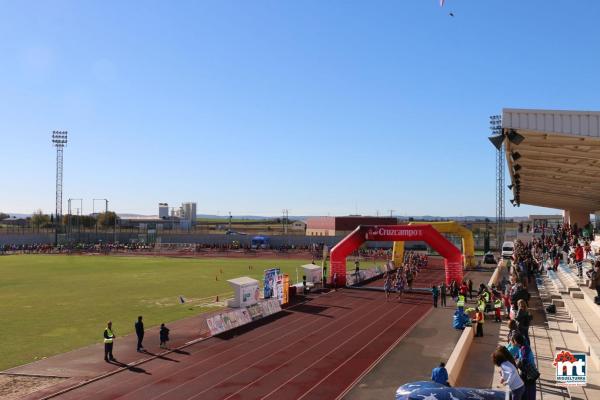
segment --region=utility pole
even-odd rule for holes
[[[232,215],[230,210],[229,212],[229,217],[228,228],[229,232],[231,232],[232,224]]]
[[[56,161],[56,193],[55,216],[55,247],[58,243],[58,232],[62,224],[61,218],[62,214],[62,203],[63,181],[63,150],[68,141],[68,131],[52,131],[52,142],[55,147],[57,152]]]
[[[282,225],[285,236],[288,232],[288,226],[289,210],[287,209],[283,209],[282,212]]]

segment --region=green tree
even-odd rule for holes
[[[97,217],[98,224],[103,227],[111,227],[115,225],[115,221],[117,217],[116,213],[111,211],[103,213],[99,213]]]
[[[37,228],[39,230],[40,227],[45,227],[45,226],[50,224],[50,217],[46,214],[43,213],[41,209],[38,209],[38,210],[34,212],[30,220],[33,227]]]
[[[3,219],[7,219],[11,216],[2,212],[0,212],[0,221],[5,220]]]

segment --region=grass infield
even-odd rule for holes
[[[110,319],[118,335],[131,334],[137,315],[143,315],[146,328],[215,309],[215,296],[232,293],[226,279],[244,276],[253,277],[262,282],[263,270],[277,266],[290,275],[290,281],[296,282],[296,267],[311,262],[309,260],[280,259],[188,258],[145,257],[29,255],[0,256],[0,337],[4,338],[0,350],[0,371],[18,365],[101,341],[106,321]],[[183,305],[179,304],[178,295],[182,295],[189,301]],[[360,266],[366,268],[373,264],[364,262]],[[348,268],[353,270],[353,263],[349,261]]]

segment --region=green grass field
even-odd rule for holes
[[[120,335],[132,332],[137,315],[143,315],[147,327],[187,317],[215,309],[209,305],[216,295],[231,292],[226,280],[241,276],[249,276],[262,281],[263,270],[277,266],[290,275],[292,281],[296,282],[296,268],[311,260],[272,260],[227,258],[197,259],[150,257],[17,255],[0,257],[0,337],[4,338],[0,350],[0,370],[98,342],[108,319],[112,320],[116,332]],[[182,305],[177,301],[180,294],[190,302]],[[368,268],[373,263],[361,263],[361,268]],[[353,263],[348,261],[348,268],[353,269]],[[250,264],[254,270],[247,270]]]

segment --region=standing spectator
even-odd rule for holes
[[[525,338],[528,345],[530,343],[529,338],[529,328],[532,317],[528,311],[526,302],[523,300],[518,300],[518,310],[516,314],[515,319],[517,322],[519,331]]]
[[[471,279],[468,279],[467,284],[468,288],[469,296],[472,301],[473,298],[473,283]]]
[[[137,338],[137,352],[141,352],[145,350],[143,347],[142,343],[144,336],[144,325],[142,319],[144,318],[140,315],[139,317],[138,315],[138,320],[134,325]]]
[[[438,298],[439,294],[439,290],[437,286],[434,284],[432,284],[432,287],[433,303],[434,308],[437,308]]]
[[[104,339],[104,358],[106,362],[112,361],[116,361],[113,355],[113,342],[116,336],[114,334],[112,330],[112,322],[108,320],[107,326],[104,331],[103,335]]]
[[[439,366],[435,368],[433,368],[432,373],[431,379],[435,382],[446,386],[450,386],[449,382],[448,381],[448,373],[445,367],[445,363],[444,362],[440,362]]]
[[[475,337],[483,337],[483,329],[484,319],[485,319],[483,311],[478,308],[477,307],[475,314],[475,318],[472,322],[476,324],[476,332]]]
[[[160,339],[160,348],[164,349],[168,349],[167,347],[167,343],[169,340],[169,332],[170,330],[166,327],[164,323],[162,323],[160,329],[159,335]]]
[[[459,294],[456,301],[456,305],[461,315],[464,311],[465,301],[465,297],[461,294]]]
[[[492,354],[492,361],[496,366],[500,367],[501,383],[508,386],[511,392],[512,400],[521,400],[525,390],[524,383],[518,373],[515,361],[508,351],[504,346],[500,346]]]
[[[584,258],[584,252],[583,248],[580,243],[577,243],[575,250],[575,261],[577,266],[579,278],[583,278],[583,267],[582,263]]]
[[[440,286],[440,291],[441,305],[442,307],[446,307],[446,300],[447,292],[446,294],[447,288],[445,282],[441,282],[443,283]]]
[[[597,294],[596,298],[595,299],[596,304],[600,304],[600,260],[599,260],[595,262],[594,268],[590,271],[588,273],[590,279],[589,284],[589,288],[594,289],[596,290]]]
[[[501,311],[503,303],[501,297],[499,296],[494,296],[494,304],[495,318],[495,322],[501,322]]]
[[[512,338],[512,343],[514,347],[518,348],[516,363],[517,367],[521,370],[520,377],[524,381],[525,387],[524,400],[536,400],[536,381],[539,377],[539,373],[535,365],[535,359],[531,348],[526,344],[525,339],[521,334],[517,333]]]

